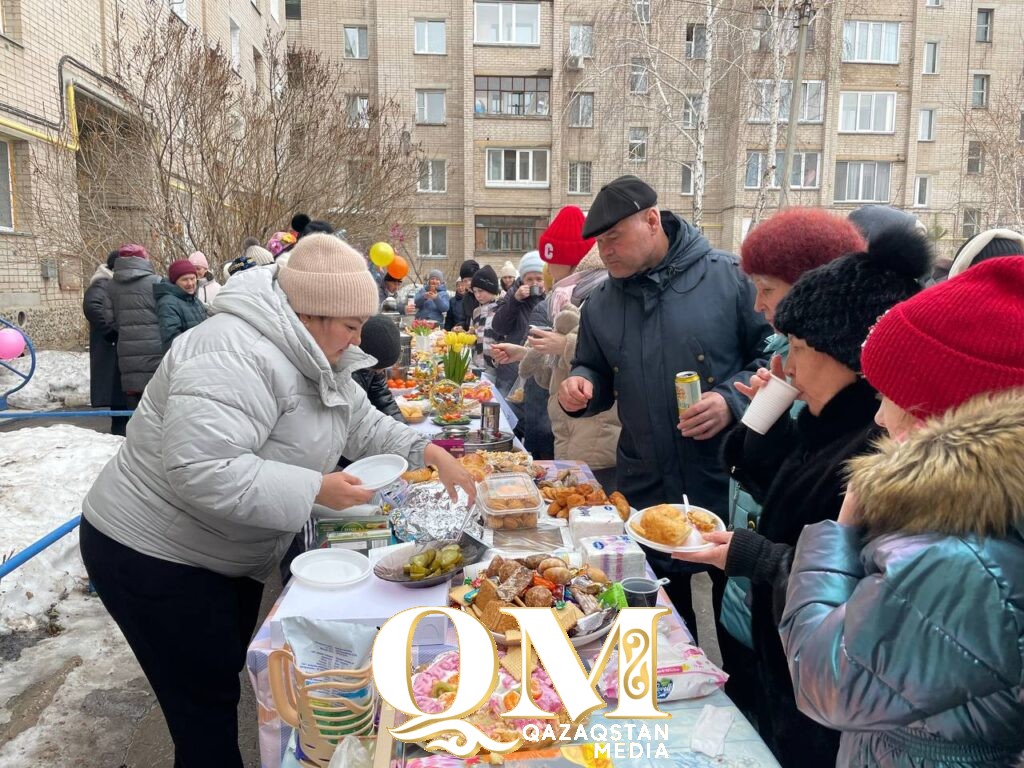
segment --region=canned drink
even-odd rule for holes
[[[681,418],[686,409],[698,402],[701,398],[700,376],[697,372],[689,371],[676,373],[674,380],[677,399],[678,411]]]

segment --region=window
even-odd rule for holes
[[[13,160],[11,143],[4,141],[0,141],[0,230],[13,230],[14,226],[13,204],[14,198],[12,180],[13,180],[12,165]]]
[[[702,98],[700,94],[688,94],[683,97],[682,127],[689,129],[696,128],[702,103]]]
[[[925,7],[942,7],[942,0],[925,0]]]
[[[634,11],[637,21],[642,24],[649,24],[651,20],[651,0],[633,0]]]
[[[364,94],[348,95],[347,102],[347,123],[349,127],[369,128],[369,107],[368,96]]]
[[[447,256],[446,237],[446,228],[443,226],[431,226],[420,226],[418,229],[418,253],[421,258],[443,258]]]
[[[790,189],[816,189],[819,185],[820,152],[794,152],[790,174]],[[760,189],[767,169],[765,163],[768,155],[762,151],[748,151],[744,187],[750,189]],[[768,188],[781,188],[784,151],[780,150],[776,152],[774,173]]]
[[[475,223],[475,247],[479,250],[487,251],[524,253],[535,248],[539,237],[547,227],[549,220],[529,217],[507,216],[477,216]]]
[[[171,11],[183,21],[187,21],[187,0],[169,0],[169,7]]]
[[[963,213],[962,230],[962,236],[965,238],[972,238],[980,234],[982,227],[982,214],[980,209],[970,208],[965,208]]]
[[[570,24],[569,33],[569,55],[588,58],[592,58],[594,54],[593,26],[589,24]]]
[[[539,3],[493,2],[475,2],[475,42],[487,44],[520,45],[539,45],[539,34],[540,16]]]
[[[846,62],[877,63],[898,64],[899,33],[900,27],[898,22],[844,21],[844,40],[842,60]]]
[[[284,0],[285,8],[285,20],[301,20],[302,16],[301,11],[301,0]]]
[[[475,81],[475,115],[539,115],[544,116],[549,114],[549,102],[550,78],[519,77],[476,76]]]
[[[445,102],[445,92],[441,90],[416,90],[416,122],[420,124],[444,124],[446,119]]]
[[[800,123],[821,123],[823,118],[823,104],[824,86],[821,81],[804,81],[802,85]],[[758,80],[753,83],[753,105],[752,115],[749,121],[755,123],[765,123],[770,121],[772,88],[773,80]],[[779,122],[788,122],[791,98],[792,82],[788,81],[779,81]]]
[[[445,21],[421,20],[415,20],[415,34],[414,53],[419,54],[425,54],[442,55],[446,54],[446,25]]]
[[[252,50],[253,63],[254,69],[254,77],[255,81],[258,85],[264,82],[266,76],[263,65],[263,56],[259,49],[254,47]]]
[[[367,27],[346,26],[344,29],[345,39],[344,57],[350,59],[368,59]]]
[[[981,74],[975,74],[972,78],[972,108],[981,109],[988,107],[989,75]]]
[[[635,94],[644,94],[648,93],[650,85],[649,80],[649,60],[645,58],[633,57],[631,60],[631,67],[629,81],[629,92]]]
[[[240,39],[240,27],[234,20],[229,18],[230,48],[230,67],[237,73],[240,69],[241,60]]]
[[[568,194],[590,194],[592,189],[592,162],[570,162],[568,166]]]
[[[888,202],[890,181],[891,162],[839,161],[836,165],[836,171],[834,197],[835,202]]]
[[[795,5],[788,9],[774,29],[772,27],[772,14],[766,10],[759,11],[754,23],[754,51],[769,52],[774,50],[774,34],[781,34],[781,51],[786,55],[793,53],[797,47],[798,37],[799,10]],[[807,27],[806,42],[806,50],[813,50],[815,46],[815,18],[813,17]]]
[[[423,160],[420,164],[420,171],[418,183],[418,192],[424,192],[441,193],[446,192],[446,161],[442,159],[438,160]]]
[[[641,162],[646,162],[647,156],[647,148],[649,129],[644,127],[642,128],[630,128],[628,138],[628,152],[627,156],[630,161]]]
[[[919,128],[918,141],[932,141],[935,139],[936,119],[936,109],[921,109],[919,113]]]
[[[894,131],[895,111],[895,93],[871,92],[843,92],[840,99],[840,132],[853,133],[890,133]]]
[[[281,0],[268,0],[269,4],[269,8],[272,19],[279,22],[280,20],[280,5]]]
[[[923,74],[934,74],[938,73],[938,66],[939,46],[939,42],[926,42],[924,46],[924,63]]]
[[[686,25],[686,37],[684,51],[686,58],[693,59],[706,59],[706,28],[704,24],[695,24],[691,23]]]
[[[994,17],[994,9],[980,9],[977,11],[976,30],[976,42],[987,43],[992,42],[992,28]]]
[[[487,167],[486,186],[549,187],[548,168],[549,149],[487,149]]]
[[[925,176],[915,176],[914,207],[924,207],[928,205],[929,193],[929,177]]]
[[[569,123],[570,127],[584,127],[588,128],[593,127],[593,115],[594,93],[579,93],[574,95],[571,99],[569,107]]]
[[[984,171],[984,144],[980,141],[969,141],[967,153],[967,174],[982,174]]]
[[[694,180],[694,166],[696,165],[692,162],[683,162],[681,170],[681,194],[685,196],[690,196],[694,194],[693,190]]]

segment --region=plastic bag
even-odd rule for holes
[[[516,379],[505,398],[507,402],[517,405],[523,405],[525,398],[525,394],[526,378],[520,375]]]

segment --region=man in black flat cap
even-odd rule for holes
[[[767,363],[761,351],[771,330],[761,314],[753,311],[755,288],[741,272],[735,255],[713,249],[697,229],[673,213],[658,211],[656,191],[636,176],[622,176],[600,189],[581,231],[584,238],[595,237],[609,277],[583,305],[573,369],[559,389],[559,404],[572,417],[586,417],[608,410],[617,402],[622,429],[618,444],[616,472],[618,488],[635,508],[680,501],[685,492],[691,502],[728,519],[728,483],[718,455],[723,430],[740,418],[748,402],[733,386]],[[667,592],[696,638],[696,625],[689,585],[693,566],[649,550],[648,557],[657,575],[672,578]],[[690,370],[699,373],[703,398],[679,417],[674,384],[675,373]],[[712,569],[717,617],[725,581]]]

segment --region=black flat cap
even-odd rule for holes
[[[657,195],[654,189],[636,176],[625,175],[618,178],[601,188],[588,213],[582,231],[582,238],[587,239],[599,236],[627,217],[656,205]]]

